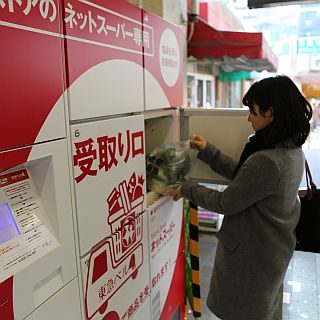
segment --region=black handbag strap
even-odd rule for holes
[[[313,180],[311,173],[310,168],[308,164],[307,160],[305,160],[305,171],[306,175],[307,191],[306,195],[309,200],[312,196],[312,192],[317,189],[317,187]]]

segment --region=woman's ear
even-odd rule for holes
[[[269,107],[265,114],[265,116],[269,118],[270,120],[271,123],[273,121],[274,113],[273,107]]]

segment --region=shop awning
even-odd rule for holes
[[[252,32],[220,31],[212,27],[203,18],[199,17],[194,25],[193,35],[190,34],[191,31],[189,27],[189,34],[191,38],[188,44],[188,57],[198,59],[213,59],[221,65],[222,70],[227,72],[234,71],[261,71],[265,70],[271,72],[276,72],[277,68],[278,60],[266,41],[261,32]]]

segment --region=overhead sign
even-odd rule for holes
[[[320,53],[320,37],[311,37],[313,38],[307,37],[309,38],[299,38],[297,42],[297,53],[300,54],[311,54]]]
[[[248,0],[248,6],[250,9],[255,8],[271,7],[276,6],[289,5],[305,3],[310,3],[313,1],[305,0]]]

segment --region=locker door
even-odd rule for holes
[[[224,153],[230,156],[236,161],[239,159],[243,148],[247,141],[249,136],[254,133],[250,123],[247,120],[248,114],[248,110],[242,109],[221,109],[207,110],[203,109],[195,110],[186,110],[186,109],[181,112],[181,140],[188,139],[190,134],[198,134],[203,136],[210,142],[220,149]],[[227,182],[225,178],[215,173],[205,164],[200,161],[195,161],[192,166],[191,177],[196,180],[204,182],[219,183]]]

